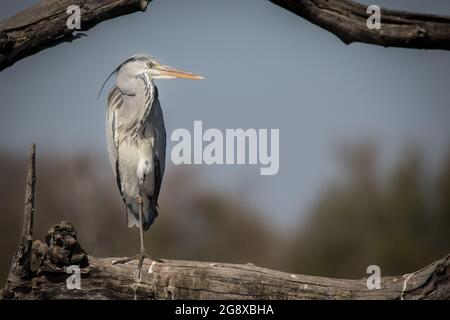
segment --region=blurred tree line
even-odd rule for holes
[[[300,217],[291,230],[274,229],[266,215],[247,205],[244,194],[218,194],[199,187],[198,178],[188,171],[172,167],[167,171],[160,200],[160,215],[146,236],[146,246],[150,255],[163,258],[244,263],[250,262],[260,266],[291,272],[335,277],[358,278],[365,276],[366,267],[371,264],[380,265],[383,275],[408,273],[442,257],[450,251],[450,151],[437,172],[431,173],[426,169],[423,156],[418,148],[407,149],[393,168],[380,172],[378,152],[374,143],[344,146],[337,154],[343,174],[325,185],[306,216]],[[135,254],[138,249],[138,231],[126,228],[124,207],[109,169],[109,163],[89,155],[72,157],[55,155],[51,157],[39,156],[38,150],[35,231],[35,238],[42,238],[50,226],[63,220],[71,221],[76,227],[81,244],[88,253],[97,256],[123,256]],[[4,283],[19,237],[21,228],[26,165],[26,157],[0,151],[0,169],[2,176],[0,183],[0,282]]]
[[[372,264],[380,265],[383,275],[403,274],[414,271],[450,253],[450,151],[447,155],[437,173],[431,173],[425,168],[423,156],[419,148],[413,147],[407,149],[393,168],[384,173],[379,174],[380,168],[376,148],[373,144],[364,144],[345,147],[340,152],[339,160],[343,168],[343,177],[325,186],[307,218],[300,226],[291,243],[291,248],[286,265],[298,272],[317,274],[336,277],[357,277],[362,275],[366,267]]]

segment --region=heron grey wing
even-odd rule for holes
[[[123,102],[123,98],[121,92],[115,85],[110,91],[108,97],[106,124],[107,145],[109,158],[111,163],[119,190],[123,198],[123,196],[118,163],[118,141],[117,118],[117,114],[118,108],[120,108]]]
[[[157,95],[154,101],[155,115],[157,120],[154,128],[155,132],[155,136],[158,138],[155,144],[155,151],[154,155],[155,159],[155,201],[157,206],[158,203],[159,194],[165,169],[166,145],[166,133],[164,124],[164,120],[162,110],[159,101]]]
[[[145,135],[151,139],[153,152],[153,175],[151,175],[153,181],[150,182],[153,187],[153,193],[151,196],[155,208],[158,204],[158,200],[161,186],[165,169],[166,145],[166,134],[162,110],[156,93],[156,95],[153,101],[147,122],[145,131]]]

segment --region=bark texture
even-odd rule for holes
[[[422,49],[450,49],[450,17],[427,14],[412,13],[381,8],[381,29],[370,30],[367,26],[367,20],[372,13],[367,13],[367,6],[348,0],[269,0],[272,2],[288,10],[333,33],[345,43],[361,42],[390,47],[398,47]]]
[[[368,290],[365,279],[347,280],[326,278],[287,273],[263,268],[250,264],[237,264],[166,260],[158,262],[145,259],[142,279],[135,279],[136,261],[123,265],[112,265],[113,258],[97,258],[86,254],[79,244],[73,226],[65,221],[49,230],[45,243],[35,240],[32,248],[30,273],[22,277],[9,277],[7,287],[2,294],[4,299],[384,299],[388,300],[409,299],[450,299],[450,255],[412,274],[382,278],[380,290]],[[78,265],[81,271],[81,289],[69,290],[66,281],[70,275],[66,271],[69,265]],[[15,268],[20,268],[20,263],[12,266],[11,272],[15,273]]]
[[[49,47],[59,44],[63,42],[72,41],[85,35],[79,31],[86,31],[100,22],[120,16],[138,11],[145,11],[149,0],[45,0],[33,6],[0,23],[0,71],[13,64],[23,58],[31,55]],[[72,5],[79,5],[81,13],[81,30],[70,30],[66,23],[70,15],[66,9]]]

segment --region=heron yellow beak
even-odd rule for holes
[[[170,67],[168,66],[162,65],[156,68],[158,69],[156,70],[160,71],[161,75],[176,78],[181,78],[193,80],[200,80],[204,79],[204,77],[193,73],[187,72],[183,70]]]

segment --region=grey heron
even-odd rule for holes
[[[165,169],[166,135],[163,116],[158,97],[158,91],[153,80],[181,78],[197,80],[204,77],[164,65],[154,58],[143,54],[138,54],[129,58],[121,64],[112,72],[103,85],[102,88],[111,76],[116,75],[116,84],[111,88],[107,100],[107,110],[106,121],[108,153],[119,190],[125,205],[126,214],[129,227],[137,226],[140,230],[140,252],[135,256],[114,261],[113,264],[124,263],[134,260],[138,260],[138,275],[140,279],[142,265],[145,258],[151,258],[145,253],[144,240],[144,233],[150,226],[158,215],[158,198]]]

